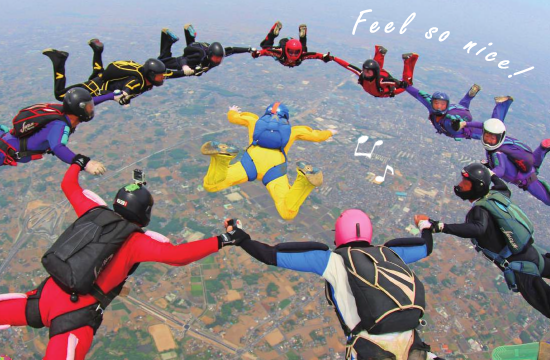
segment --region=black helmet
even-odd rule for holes
[[[154,202],[152,195],[142,184],[132,184],[120,189],[116,195],[113,206],[113,210],[129,221],[137,224],[145,228],[149,223],[151,218],[151,212]]]
[[[491,181],[491,175],[489,169],[483,165],[479,163],[473,163],[463,168],[461,172],[463,178],[469,180],[472,184],[471,190],[467,191],[462,191],[457,184],[454,188],[455,194],[464,200],[475,200],[480,198],[484,196],[489,192]]]
[[[92,120],[94,116],[94,105],[92,97],[88,91],[82,88],[77,87],[69,90],[65,93],[63,101],[63,111],[68,114],[77,115],[80,121],[85,122]]]
[[[218,42],[213,42],[213,43],[209,45],[207,52],[207,56],[210,62],[210,67],[213,67],[219,65],[222,61],[225,56],[225,50],[222,45]]]
[[[165,64],[158,59],[150,58],[144,63],[143,68],[143,72],[147,80],[156,86],[160,86],[164,83],[164,74],[166,70]],[[162,77],[158,76],[159,74],[163,75]]]
[[[380,68],[379,63],[372,59],[368,59],[370,60],[365,61],[363,65],[363,75],[362,73],[363,78],[367,80],[367,81],[371,81],[380,76]],[[365,70],[373,70],[374,74],[374,75],[369,77],[365,76]]]

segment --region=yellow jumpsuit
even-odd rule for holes
[[[302,172],[298,171],[297,179],[291,187],[286,174],[268,183],[266,187],[272,198],[281,217],[286,220],[291,220],[297,215],[300,207],[314,187]],[[248,176],[241,162],[229,165],[231,161],[236,155],[215,154],[211,156],[210,166],[204,180],[204,188],[210,192],[216,192],[248,181]],[[257,173],[257,179],[261,180],[267,171],[273,167],[285,162],[285,155],[278,149],[270,149],[252,145],[246,150],[256,165]],[[295,140],[318,142],[326,141],[333,134],[327,130],[314,130],[306,126],[292,126],[290,138],[284,150],[286,155]],[[249,143],[252,143],[254,130],[258,115],[247,112],[240,113],[231,109],[228,113],[228,119],[230,123],[248,127]]]

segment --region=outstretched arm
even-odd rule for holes
[[[82,216],[85,213],[91,209],[100,205],[102,205],[88,198],[84,193],[84,191],[79,184],[78,178],[81,168],[78,164],[72,164],[69,168],[65,175],[61,184],[62,190],[74,209],[78,217]]]
[[[240,108],[236,106],[232,106],[228,112],[227,115],[229,122],[235,124],[247,127],[252,123],[253,125],[258,118],[257,114],[246,112],[240,112]]]
[[[433,249],[433,238],[430,230],[424,229],[421,234],[421,237],[399,238],[390,240],[383,245],[390,248],[394,251],[401,257],[406,264],[412,263],[420,260],[430,255]]]
[[[315,142],[321,142],[325,141],[331,137],[336,131],[326,130],[314,130],[307,126],[293,126],[291,130],[291,135],[288,143],[285,148],[285,152],[288,152],[294,141],[297,140]]]
[[[278,59],[282,56],[282,49],[278,48],[267,48],[265,49],[257,50],[251,53],[252,57],[255,58],[262,56],[270,56],[274,57]]]
[[[487,211],[479,206],[474,206],[471,210],[468,221],[467,223],[457,224],[449,224],[445,223],[441,232],[453,235],[463,238],[475,238],[480,236],[485,233],[488,225],[489,219],[489,215]]]
[[[106,94],[94,97],[93,98],[94,105],[98,105],[106,101],[113,100],[114,100],[115,93],[111,92]]]
[[[68,141],[70,133],[70,127],[66,125],[64,121],[55,121],[52,125],[47,137],[49,147],[56,157],[58,157],[62,161],[68,164],[70,164],[73,159],[75,155],[67,146]]]
[[[175,266],[182,266],[199,260],[211,254],[216,252],[221,248],[221,244],[216,236],[206,239],[178,245],[173,245],[167,242],[160,242],[151,238],[145,234],[139,234],[132,245],[133,250],[131,258],[134,263],[147,262],[159,262]]]
[[[341,66],[355,74],[355,75],[360,76],[361,73],[361,69],[349,63],[342,59],[335,57],[332,59]]]
[[[248,47],[225,47],[225,56],[227,57],[236,54],[246,53],[250,53],[255,50],[252,49],[254,48]]]
[[[425,92],[421,91],[417,89],[413,86],[409,86],[405,89],[410,95],[414,97],[420,102],[430,111],[432,110],[432,96],[429,94]]]

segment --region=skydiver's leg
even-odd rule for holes
[[[509,96],[503,96],[499,97],[495,97],[495,101],[496,105],[495,106],[492,114],[492,118],[495,118],[499,119],[504,122],[506,116],[509,109],[509,108],[514,100],[513,97]]]
[[[375,52],[374,59],[379,65],[379,66],[381,70],[384,66],[384,62],[386,53],[387,53],[387,49],[380,45],[376,45],[375,48]]]
[[[470,103],[471,101],[477,94],[481,89],[480,85],[474,84],[469,90],[459,103],[459,105],[460,105],[468,109],[469,109]]]
[[[92,48],[93,52],[93,69],[92,73],[89,78],[89,81],[97,77],[104,71],[102,59],[102,54],[104,47],[103,43],[101,43],[99,39],[94,38],[88,41],[88,45]]]
[[[550,287],[541,277],[515,272],[514,272],[519,291],[525,300],[534,308],[540,312],[546,317],[550,318]]]
[[[279,21],[277,21],[270,30],[265,39],[262,41],[260,45],[262,49],[269,48],[273,47],[275,39],[279,34],[279,33],[282,28],[282,23]]]
[[[203,185],[206,190],[210,192],[216,192],[232,186],[240,184],[248,181],[248,176],[243,166],[240,162],[230,165],[230,162],[236,157],[238,150],[230,145],[216,142],[206,142],[201,149],[202,154],[210,156],[210,165],[203,181]]]
[[[84,360],[91,346],[93,339],[93,331],[91,327],[86,326],[71,331],[69,332],[57,335],[51,338],[48,344],[44,360],[68,359],[75,360]]]
[[[301,24],[299,27],[299,39],[303,49],[304,54],[306,51],[307,53],[307,25],[305,24]]]
[[[550,185],[544,181],[539,179],[530,184],[527,188],[527,191],[533,195],[535,197],[540,200],[545,204],[550,206]]]
[[[187,46],[188,46],[196,41],[196,36],[197,34],[192,24],[185,24],[184,26],[184,30],[186,41]]]
[[[42,53],[48,57],[52,62],[54,74],[54,95],[57,100],[62,101],[64,94],[68,91],[70,87],[66,89],[65,63],[69,55],[67,52],[57,50],[49,48],[50,49],[45,49]]]
[[[177,42],[179,40],[168,28],[164,28],[161,32],[160,54],[158,58],[160,60],[167,58],[171,58],[172,56],[171,48],[173,44]]]
[[[316,187],[321,185],[323,179],[322,172],[303,162],[300,162],[297,170],[298,175],[293,185],[290,187],[287,175],[278,178],[268,183],[266,187],[274,201],[277,210],[282,218],[286,220],[291,220],[297,215],[301,206],[307,198],[311,191]]]
[[[409,53],[401,55],[403,60],[404,60],[404,66],[403,71],[402,80],[407,82],[410,85],[414,84],[413,83],[413,77],[415,65],[418,59],[418,54],[414,53]]]

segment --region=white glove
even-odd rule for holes
[[[93,175],[103,175],[106,171],[106,169],[103,164],[99,162],[94,160],[90,160],[86,166],[85,171]]]
[[[189,67],[190,66],[184,65],[182,69],[183,70],[185,75],[188,76],[192,75],[194,74],[194,70]]]
[[[430,220],[422,220],[418,223],[418,227],[421,231],[425,229],[431,230],[432,224],[428,221]]]
[[[332,134],[333,135],[337,134],[339,132],[337,130],[333,129],[328,129],[328,132],[329,130]]]
[[[239,107],[235,105],[234,105],[230,107],[229,108],[230,112],[231,110],[236,111],[239,113],[241,113],[241,111],[240,107]]]

